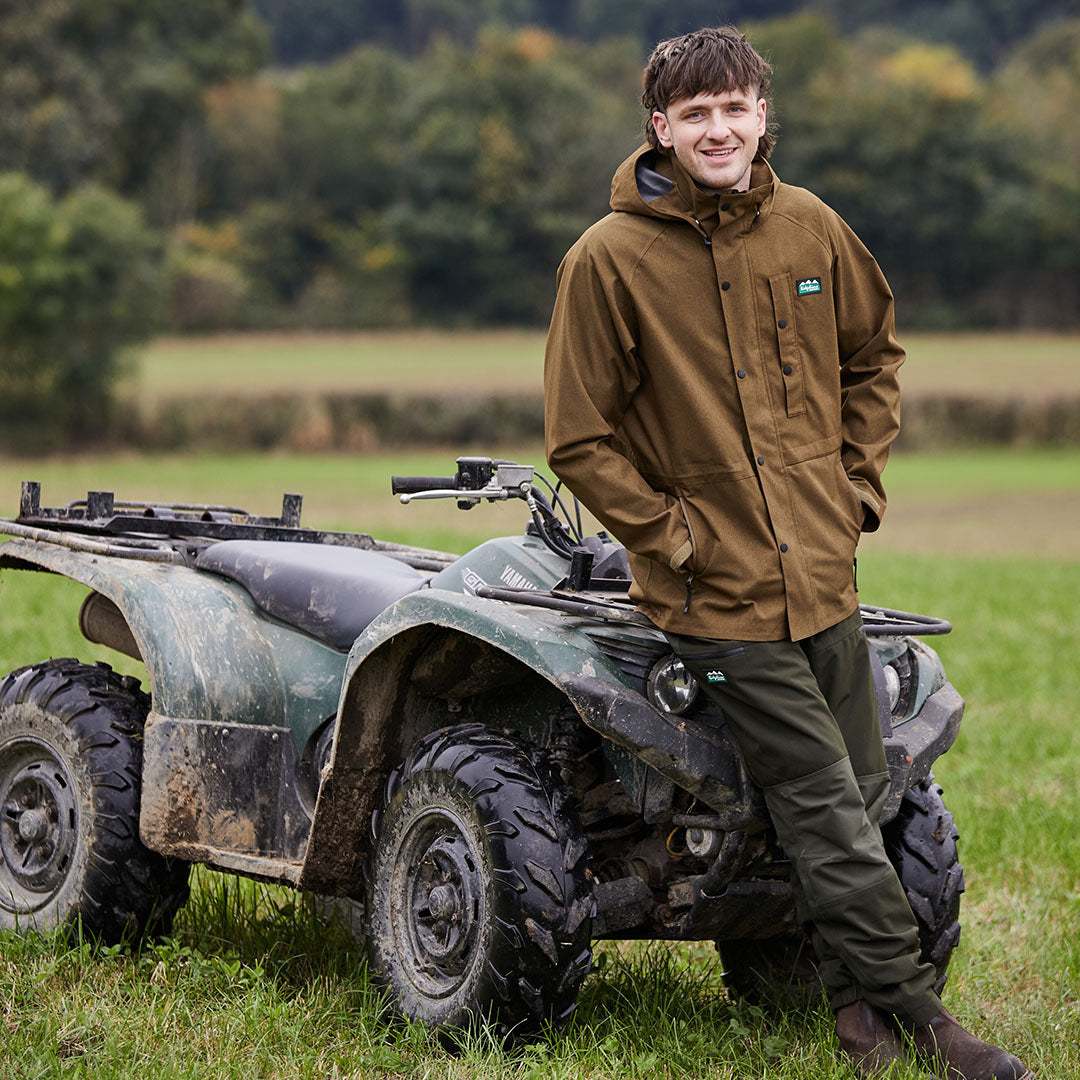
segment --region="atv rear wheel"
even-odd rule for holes
[[[60,927],[111,944],[143,934],[166,932],[187,895],[188,865],[151,852],[140,843],[138,830],[142,730],[150,700],[134,679],[117,675],[106,665],[86,666],[73,659],[58,659],[15,670],[0,683],[0,928],[39,931]]]
[[[918,926],[922,959],[934,965],[937,974],[935,989],[940,993],[946,982],[949,962],[960,937],[959,908],[965,881],[957,853],[958,831],[942,799],[942,788],[930,777],[905,792],[897,816],[881,829],[886,852],[898,874]],[[821,996],[822,987],[817,974],[814,951],[808,938],[799,931],[762,940],[718,941],[726,984],[740,996],[753,1001],[768,1000],[798,1006],[810,1004]]]
[[[373,820],[374,842],[368,871],[367,932],[370,963],[392,995],[396,1008],[405,1016],[449,1032],[492,1020],[503,1034],[517,1036],[538,1030],[545,1021],[564,1022],[573,1010],[577,992],[591,965],[590,933],[593,904],[585,838],[567,789],[538,750],[481,725],[466,725],[437,732],[421,740],[389,778],[384,804]]]

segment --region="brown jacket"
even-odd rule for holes
[[[860,532],[877,528],[886,503],[880,477],[899,424],[897,369],[905,357],[894,336],[892,295],[875,261],[844,222],[810,192],[781,183],[766,163],[754,164],[749,192],[715,197],[700,191],[674,158],[643,146],[620,167],[612,183],[612,213],[591,227],[572,248],[561,265],[545,365],[547,456],[552,469],[630,552],[634,601],[661,628],[682,634],[751,640],[801,639],[829,627],[856,609],[852,562]],[[689,556],[694,569],[691,597],[684,563]]]

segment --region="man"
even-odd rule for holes
[[[860,533],[878,528],[886,504],[880,477],[899,424],[897,370],[905,357],[893,335],[892,295],[874,260],[842,220],[808,191],[782,184],[769,167],[768,66],[736,30],[703,29],[657,45],[644,72],[647,143],[619,167],[612,184],[611,213],[585,233],[561,264],[545,369],[548,459],[552,468],[629,550],[636,605],[660,627],[706,691],[719,702],[766,802],[792,867],[799,917],[811,927],[843,1054],[868,1076],[899,1059],[915,1059],[953,1080],[1018,1080],[1032,1076],[1017,1059],[969,1034],[941,1007],[931,967],[920,960],[916,925],[877,828],[889,781],[853,578],[853,560]]]

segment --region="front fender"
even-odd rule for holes
[[[301,887],[334,893],[359,883],[359,870],[370,839],[368,830],[357,825],[369,820],[390,769],[404,757],[417,733],[407,723],[410,666],[435,632],[448,629],[485,644],[515,660],[553,685],[570,701],[585,724],[723,813],[745,794],[744,776],[726,732],[657,712],[628,682],[585,631],[604,625],[598,620],[437,589],[426,589],[408,595],[377,618],[354,643],[346,669],[332,759],[320,790],[312,836],[301,877]]]

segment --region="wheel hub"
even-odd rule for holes
[[[77,834],[77,800],[73,781],[65,763],[49,745],[35,738],[14,740],[0,749],[0,906],[16,913],[34,911],[44,906],[66,881]]]
[[[19,817],[18,829],[20,837],[28,842],[35,843],[45,838],[48,832],[49,824],[46,814],[40,810],[34,809],[26,809]]]
[[[398,860],[393,905],[394,934],[401,957],[412,981],[428,996],[447,996],[462,982],[476,954],[477,939],[485,904],[484,883],[479,856],[463,824],[449,812],[429,811],[419,817],[405,835]]]

